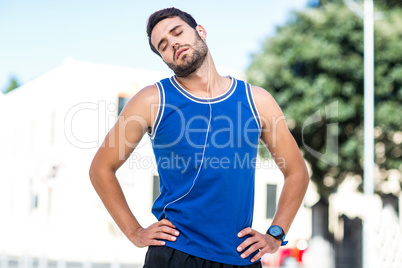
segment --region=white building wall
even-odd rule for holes
[[[122,262],[132,262],[143,256],[144,250],[133,247],[127,239],[119,233],[89,182],[88,172],[91,161],[100,143],[117,118],[117,103],[119,93],[124,92],[134,95],[140,88],[153,83],[169,74],[79,62],[68,60],[63,65],[8,94],[1,103],[2,114],[1,121],[1,196],[0,213],[1,217],[0,240],[0,255],[41,257],[51,259],[108,262],[117,259]],[[152,186],[152,177],[149,170],[130,170],[126,164],[119,172],[125,192],[136,192],[129,195],[129,202],[134,211],[139,211],[141,221],[145,225],[151,223],[153,219],[150,213]],[[143,154],[151,154],[149,141],[137,151]]]

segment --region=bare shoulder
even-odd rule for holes
[[[159,103],[159,93],[158,89],[156,85],[150,85],[141,89],[138,93],[133,96],[125,106],[120,115],[120,116],[127,117],[135,115],[140,116],[147,121],[148,126],[152,125],[154,118],[155,111],[158,109]]]
[[[135,95],[133,97],[131,101],[146,104],[146,105],[151,104],[157,104],[159,100],[159,93],[158,89],[156,85],[150,85],[143,88]]]
[[[264,88],[252,85],[251,87],[252,91],[255,96],[258,95],[259,97],[263,97],[266,96],[264,97],[270,96],[272,97],[270,93],[265,89]]]
[[[154,104],[158,104],[159,102],[159,93],[156,85],[150,85],[143,88],[131,98],[124,108],[125,110],[129,109],[130,110],[134,109],[136,110],[139,108],[149,107]]]
[[[146,96],[152,96],[159,95],[158,89],[156,85],[157,84],[152,84],[154,85],[149,85],[140,90],[138,93],[139,94]]]
[[[252,93],[254,98],[254,101],[261,116],[262,115],[266,116],[277,115],[282,115],[282,112],[279,106],[273,97],[266,89],[256,86],[251,86]]]

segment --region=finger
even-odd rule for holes
[[[252,228],[248,227],[242,230],[238,233],[238,237],[240,237],[240,238],[245,236],[246,235],[252,234],[254,230]]]
[[[266,252],[265,252],[262,250],[260,250],[256,255],[252,257],[250,261],[253,262],[254,262],[260,259]]]
[[[244,241],[237,247],[237,251],[240,252],[242,251],[251,245],[257,242],[257,241],[256,237],[250,237],[248,238]]]
[[[159,224],[168,226],[174,228],[176,228],[175,224],[174,226],[172,222],[166,219],[162,219],[162,220],[158,222]]]
[[[169,234],[176,236],[178,236],[180,234],[178,230],[172,228],[167,226],[161,226],[158,231],[161,232]]]
[[[167,243],[165,241],[155,240],[157,239],[153,239],[149,241],[149,245],[158,246],[163,246]]]
[[[246,251],[241,254],[242,259],[243,258],[246,258],[251,254],[258,250],[258,249],[263,247],[263,243],[261,241],[256,243],[255,243],[249,247]]]
[[[178,237],[174,236],[161,232],[158,233],[157,232],[154,236],[155,239],[162,240],[176,241]]]

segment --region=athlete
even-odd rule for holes
[[[144,88],[129,101],[121,113],[117,122],[105,139],[94,158],[90,170],[91,182],[109,212],[126,237],[137,247],[149,247],[143,267],[261,267],[260,259],[263,254],[276,252],[280,246],[286,244],[285,235],[288,231],[304,197],[309,180],[305,163],[294,140],[287,127],[281,109],[267,91],[230,76],[225,77],[218,74],[206,42],[207,32],[191,15],[176,8],[168,8],[156,12],[149,17],[147,31],[150,47],[176,74]],[[150,137],[158,167],[161,194],[154,203],[152,211],[158,221],[148,227],[142,227],[131,211],[114,172],[126,161],[146,132]],[[267,147],[284,175],[284,184],[272,224],[267,232],[252,229],[255,167],[259,139]]]

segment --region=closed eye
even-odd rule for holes
[[[181,35],[183,32],[183,30],[179,29],[183,26],[182,25],[178,25],[174,27],[168,32],[171,34],[177,36]],[[160,49],[162,52],[166,50],[167,46],[167,41],[164,37],[162,40],[160,40],[157,46],[157,49]],[[161,47],[162,45],[162,49]]]
[[[161,50],[163,53],[166,49],[167,45],[165,44],[168,42],[164,42],[163,41]],[[175,36],[178,36],[182,34],[183,32],[184,31],[180,31],[176,33]]]
[[[161,50],[162,52],[166,50],[167,45],[165,44],[168,42],[163,42]]]

